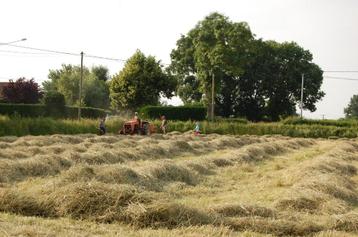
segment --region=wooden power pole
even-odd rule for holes
[[[82,119],[81,118],[81,114],[82,100],[82,90],[83,74],[83,52],[81,52],[81,67],[80,76],[79,93],[79,99],[78,116],[78,120]]]

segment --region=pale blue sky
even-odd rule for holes
[[[323,70],[358,70],[358,32],[357,28],[358,18],[358,1],[354,0],[193,0],[129,0],[50,0],[1,0],[0,5],[0,43],[7,42],[26,37],[28,40],[17,45],[59,50],[77,53],[83,51],[88,54],[127,59],[138,49],[155,56],[166,63],[170,62],[170,53],[180,35],[188,32],[200,20],[214,10],[229,16],[233,21],[247,21],[257,37],[279,41],[295,41],[313,53],[315,63],[319,64]],[[48,70],[58,68],[63,63],[79,64],[79,57],[41,54],[21,54],[7,51],[30,51],[0,45],[0,81],[4,81],[8,78],[33,77],[40,83],[47,78]],[[306,117],[319,118],[324,114],[326,118],[335,118],[342,117],[344,108],[353,94],[358,94],[358,81],[336,80],[325,78],[322,89],[328,94],[318,105],[318,111],[312,114],[304,111]],[[118,72],[124,63],[85,58],[85,65],[101,64],[107,66],[112,74]],[[331,76],[358,78],[358,74],[338,74],[330,73]]]

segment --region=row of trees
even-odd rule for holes
[[[167,71],[163,67],[153,56],[146,57],[139,49],[132,57],[128,59],[124,68],[117,74],[110,78],[107,67],[97,66],[90,68],[84,67],[83,72],[82,95],[81,101],[84,106],[99,108],[120,110],[125,109],[134,110],[144,105],[159,105],[161,96],[170,98],[174,93],[177,84],[176,79]],[[56,101],[63,101],[68,105],[78,105],[80,100],[79,94],[81,67],[73,65],[62,65],[61,69],[50,70],[48,77],[50,79],[43,83],[43,89],[33,79],[29,80],[22,78],[15,82],[11,81],[3,91],[5,101],[12,103],[38,103],[44,94],[44,103],[51,98]]]
[[[301,96],[301,75],[305,74],[305,82],[303,104],[305,110],[316,111],[315,103],[324,97],[324,92],[320,89],[323,80],[321,68],[314,63],[312,54],[294,42],[279,43],[255,38],[247,23],[241,22],[233,22],[225,16],[218,13],[213,13],[206,17],[185,35],[181,36],[171,54],[172,64],[165,69],[153,56],[146,56],[139,50],[127,61],[123,69],[111,78],[108,74],[108,69],[102,66],[84,68],[83,95],[81,99],[84,105],[91,107],[135,110],[144,105],[158,105],[161,97],[172,97],[175,93],[182,99],[185,104],[201,104],[207,106],[209,114],[211,101],[212,77],[215,79],[215,93],[216,114],[225,117],[234,116],[245,117],[251,120],[277,120],[282,116],[294,115]],[[62,94],[67,105],[77,105],[79,101],[79,93],[80,67],[72,65],[63,65],[61,69],[51,70],[48,76],[49,80],[43,83],[44,94],[56,92]]]

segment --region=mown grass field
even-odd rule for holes
[[[329,140],[325,139],[293,138],[278,136],[237,136],[213,134],[194,136],[190,133],[173,132],[166,135],[155,134],[149,137],[137,136],[97,136],[92,134],[10,137],[0,137],[0,236],[323,236],[358,236],[358,141],[354,139]]]

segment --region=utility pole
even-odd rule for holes
[[[82,100],[82,89],[83,73],[83,52],[81,52],[81,67],[80,76],[79,93],[79,99],[78,116],[78,120],[82,119],[81,118],[81,114]]]
[[[304,74],[302,74],[302,78],[301,89],[301,101],[300,105],[301,113],[301,120],[303,117],[303,96],[304,82]]]
[[[214,73],[212,69],[212,94],[211,98],[212,96],[211,109],[211,120],[214,121],[214,112],[215,98],[214,99],[215,95],[214,97],[215,92],[214,94],[215,87],[214,89],[215,84]]]

